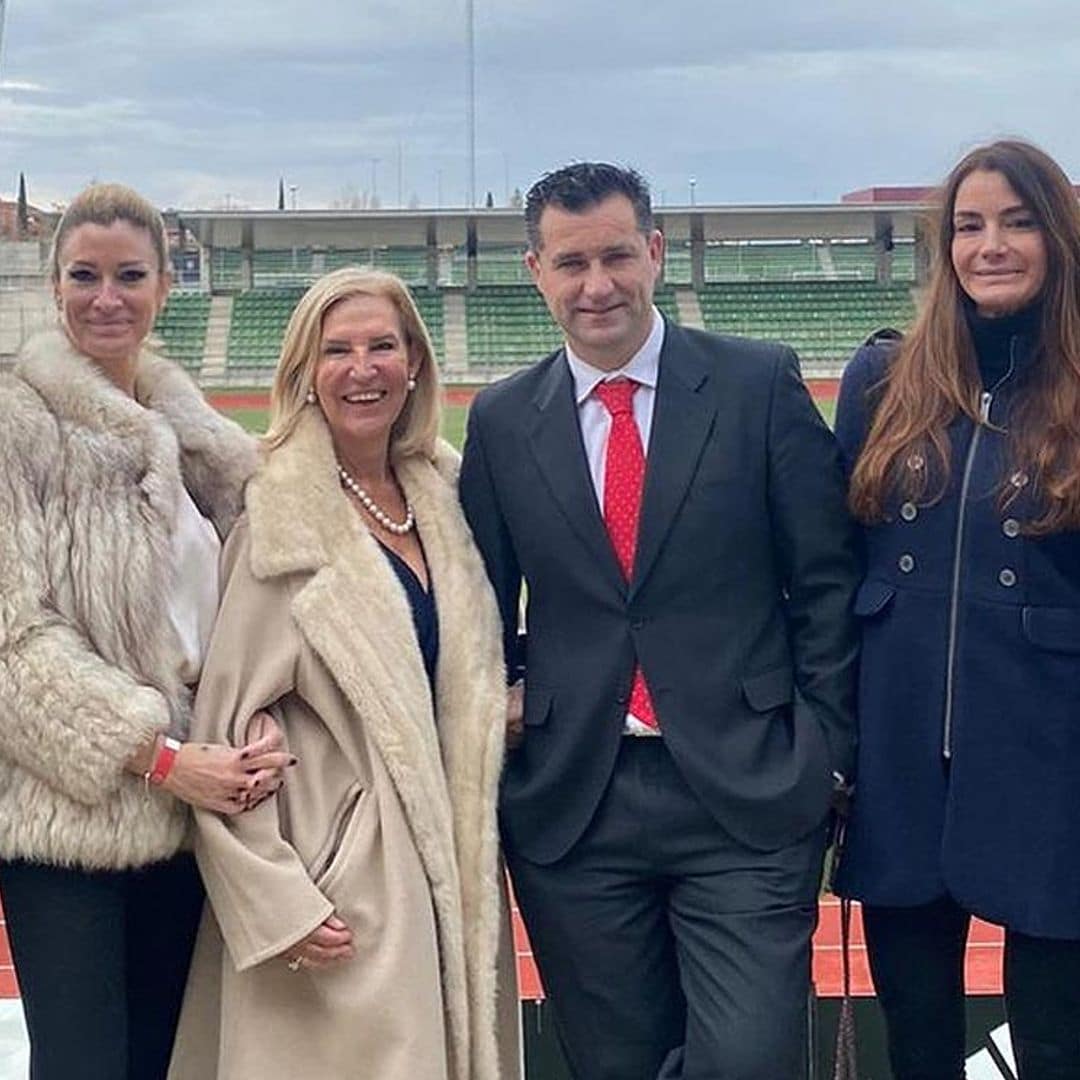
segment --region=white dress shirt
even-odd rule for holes
[[[166,610],[179,646],[178,666],[181,680],[188,685],[194,684],[200,676],[219,602],[219,562],[221,544],[214,527],[200,512],[182,485],[172,537],[172,560],[173,574],[166,596]]]
[[[611,417],[606,407],[592,392],[599,382],[627,378],[640,384],[632,399],[634,418],[641,436],[642,446],[647,459],[654,407],[660,354],[664,338],[664,321],[654,307],[652,327],[646,341],[624,366],[614,371],[604,371],[593,367],[576,355],[568,343],[564,348],[573,383],[578,419],[597,502],[602,511],[606,445],[611,426]]]
[[[664,339],[665,323],[654,306],[652,326],[649,335],[641,347],[625,365],[613,371],[604,371],[593,367],[576,355],[568,342],[565,347],[566,358],[572,378],[578,419],[595,494],[602,515],[606,449],[612,421],[609,411],[591,391],[601,382],[627,377],[640,384],[632,399],[633,414],[641,437],[643,450],[647,459],[655,402],[660,354]],[[657,731],[628,713],[625,719],[624,735],[658,735]]]

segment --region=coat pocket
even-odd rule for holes
[[[327,885],[349,849],[349,838],[362,815],[362,806],[366,792],[359,782],[350,785],[333,818],[323,846],[311,863],[310,876],[315,885],[325,893]]]
[[[1072,654],[1080,654],[1080,608],[1037,607],[1023,607],[1021,615],[1023,633],[1030,643],[1043,650]]]
[[[793,672],[790,666],[784,666],[742,679],[741,685],[742,691],[746,701],[754,711],[764,713],[793,702],[794,694]]]
[[[896,591],[893,586],[885,582],[874,580],[866,580],[859,587],[856,594],[853,609],[855,615],[866,618],[872,617],[880,614],[889,606],[893,599]]]

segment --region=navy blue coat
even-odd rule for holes
[[[838,891],[873,904],[915,906],[949,892],[969,911],[1027,934],[1080,939],[1080,531],[1036,539],[1017,531],[1032,508],[1025,474],[1012,474],[1020,497],[1002,511],[999,498],[1001,480],[1008,470],[1004,427],[1012,397],[1026,376],[1030,353],[1023,338],[1014,338],[1010,372],[983,404],[994,428],[960,417],[951,424],[952,468],[944,498],[929,506],[890,500],[885,523],[863,529],[868,572],[855,601],[863,628],[859,699],[857,790]],[[843,375],[835,429],[849,472],[864,441],[878,385],[887,370],[889,347],[870,346],[858,351]]]

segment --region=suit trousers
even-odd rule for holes
[[[193,856],[184,852],[165,862],[127,871],[88,871],[20,861],[0,863],[0,890],[30,1040],[31,1054],[30,1080],[165,1080],[204,895]]]
[[[751,851],[728,836],[687,786],[660,737],[624,737],[609,786],[587,831],[564,858],[542,866],[507,852],[514,887],[570,1068],[576,1080],[794,1080],[805,1076],[811,936],[815,928],[825,826],[781,851]]]
[[[896,1080],[963,1080],[965,1056],[964,956],[970,916],[948,895],[928,904],[909,907],[863,906],[863,920],[870,963],[876,990],[887,1021],[890,1063]],[[1006,929],[1004,969],[1005,1003],[1020,1080],[1077,1080],[1080,1076],[1080,942],[1037,938]]]

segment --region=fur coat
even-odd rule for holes
[[[187,374],[165,359],[145,350],[137,360],[135,401],[118,389],[57,330],[28,342],[13,373],[0,376],[0,856],[96,869],[138,866],[171,856],[184,838],[188,809],[163,791],[144,794],[142,779],[124,770],[124,762],[159,731],[187,734],[191,702],[177,671],[177,645],[161,599],[170,574],[171,538],[182,484],[224,538],[241,508],[242,486],[257,462],[253,440],[207,405]]]
[[[496,803],[504,747],[506,696],[499,621],[490,585],[456,500],[457,453],[441,443],[433,461],[413,456],[395,467],[415,513],[437,609],[440,647],[433,693],[424,669],[406,594],[383,552],[340,487],[330,435],[318,410],[308,409],[288,443],[273,451],[248,489],[247,511],[225,547],[225,592],[196,704],[195,731],[200,738],[240,742],[253,712],[271,707],[298,761],[280,792],[252,811],[228,819],[197,811],[196,851],[214,913],[203,917],[174,1056],[171,1080],[346,1080],[510,1080],[518,1075],[517,1008],[508,917],[499,860]],[[288,949],[334,912],[352,928],[356,956],[329,969],[287,969]]]

